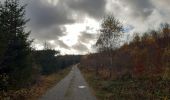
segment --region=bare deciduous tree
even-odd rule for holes
[[[98,52],[101,52],[102,55],[102,52],[107,52],[104,54],[107,54],[110,59],[110,78],[112,75],[111,76],[112,64],[113,66],[112,61],[113,61],[112,56],[112,51],[118,47],[120,42],[120,38],[123,32],[123,26],[120,21],[113,16],[111,15],[110,15],[105,18],[103,20],[101,24],[100,35],[95,45],[96,45]]]
[[[96,43],[96,46],[99,52],[105,51],[109,51],[114,49],[119,46],[119,45],[121,34],[123,30],[123,26],[119,20],[114,17],[114,16],[111,15],[103,19],[102,23],[101,24],[100,35]]]

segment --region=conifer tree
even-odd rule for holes
[[[31,41],[27,39],[30,33],[25,31],[26,24],[29,20],[28,21],[25,17],[25,9],[26,5],[20,5],[20,4],[19,0],[7,0],[3,3],[0,3],[0,73],[3,74],[5,73],[8,77],[8,81],[9,85],[17,87],[24,86],[26,82],[27,84],[29,80],[30,81],[32,66],[30,62],[30,57],[31,49],[30,44],[31,46]]]

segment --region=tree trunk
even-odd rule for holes
[[[113,77],[112,76],[112,72],[113,62],[112,55],[110,58],[110,64],[109,69],[110,71],[109,78]]]

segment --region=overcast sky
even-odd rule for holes
[[[31,19],[28,25],[27,29],[32,31],[30,38],[33,38],[34,40],[33,46],[38,49],[42,49],[45,41],[49,43],[51,47],[57,50],[60,50],[62,54],[80,54],[85,53],[92,52],[92,46],[95,42],[97,38],[97,34],[100,26],[101,20],[104,16],[108,14],[112,14],[122,22],[127,31],[126,35],[130,33],[130,37],[134,32],[144,32],[150,29],[157,28],[160,24],[165,22],[170,23],[170,0],[20,0],[23,2],[28,4],[26,12],[26,16]]]

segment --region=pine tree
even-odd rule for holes
[[[30,82],[32,66],[30,62],[30,58],[31,48],[30,49],[31,41],[27,39],[30,33],[31,32],[25,32],[26,23],[30,20],[28,20],[25,19],[25,9],[26,5],[20,5],[19,0],[7,0],[3,3],[0,3],[0,71],[1,75],[3,73],[7,74],[9,78],[8,81],[9,85],[17,87],[24,86],[29,80]]]

